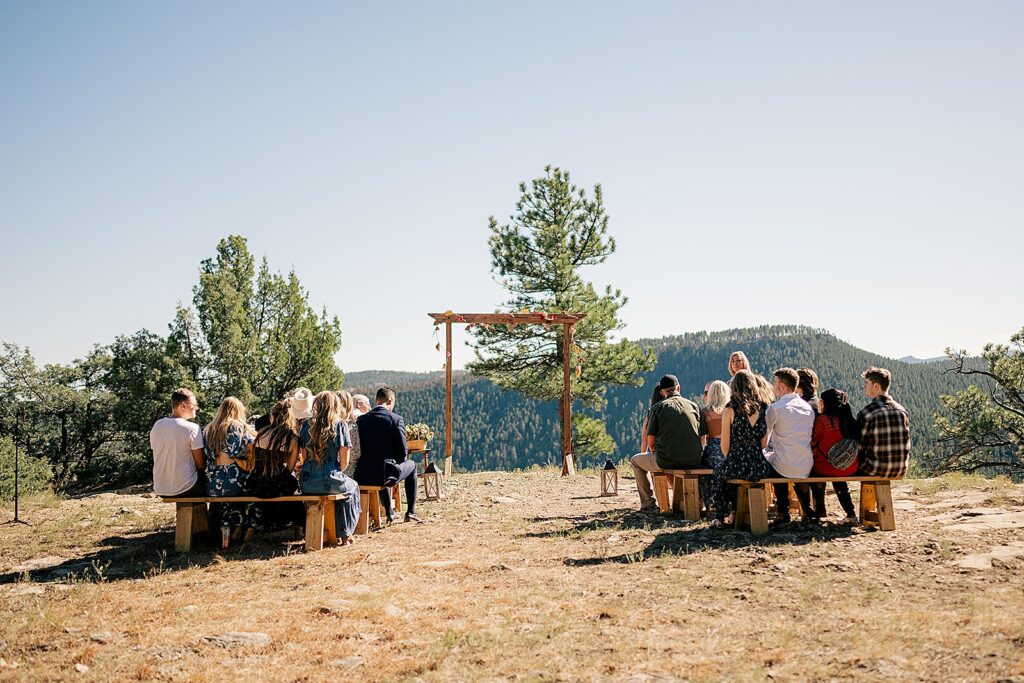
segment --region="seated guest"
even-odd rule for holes
[[[351,445],[349,456],[349,463],[344,471],[347,476],[354,478],[355,469],[361,454],[361,445],[356,420],[362,413],[357,410],[352,403],[354,398],[347,390],[341,390],[337,392],[341,408],[341,412],[342,418],[348,426],[350,435]]]
[[[706,468],[713,469],[719,466],[725,458],[721,448],[722,424],[722,414],[731,397],[728,385],[724,381],[717,380],[706,385],[703,394],[704,407],[702,410],[707,428],[707,434],[702,441],[704,445],[701,460],[701,465]],[[700,495],[705,506],[709,509],[715,498],[715,493],[712,486],[712,477],[706,475],[699,478]]]
[[[816,415],[820,412],[819,401],[817,394],[820,386],[820,382],[818,377],[814,370],[805,367],[796,369],[799,379],[797,392],[813,409]]]
[[[695,403],[681,396],[678,380],[674,375],[669,374],[662,377],[659,383],[659,392],[663,398],[652,406],[649,413],[647,429],[648,453],[641,453],[631,458],[642,508],[649,508],[655,505],[647,472],[669,469],[692,469],[700,466],[701,452],[701,437],[708,433],[703,415]]]
[[[404,419],[393,411],[396,399],[395,392],[389,387],[381,387],[376,394],[376,407],[357,419],[362,452],[354,475],[359,484],[390,487],[399,481],[404,481],[407,504],[405,521],[423,522],[415,513],[418,477],[416,463],[408,457]],[[385,489],[380,495],[389,524],[393,521],[390,491]]]
[[[364,414],[368,413],[371,409],[369,398],[362,394],[356,394],[352,396],[352,401],[354,405],[353,413],[354,415],[354,419]]]
[[[715,518],[710,525],[714,527],[721,527],[730,522],[726,515],[736,496],[735,487],[728,484],[727,479],[741,479],[754,482],[770,476],[774,473],[761,451],[767,442],[766,405],[762,400],[755,374],[747,370],[739,370],[730,381],[730,399],[722,414],[721,448],[725,459],[715,470],[712,476],[711,488],[715,496]]]
[[[330,390],[318,393],[312,403],[311,416],[303,424],[299,437],[299,446],[305,450],[305,457],[300,470],[299,483],[302,493],[316,495],[344,493],[348,495],[347,500],[338,500],[334,502],[335,527],[339,542],[343,545],[351,544],[360,515],[361,507],[358,485],[354,480],[346,476],[343,471],[348,464],[349,451],[351,442],[347,423],[342,418],[342,410],[337,395]]]
[[[820,398],[821,412],[815,419],[811,442],[814,461],[812,476],[838,477],[854,476],[858,469],[856,442],[859,438],[858,428],[845,392],[832,388],[822,393]],[[846,515],[843,524],[857,524],[857,517],[847,482],[833,482],[833,489]],[[814,517],[825,518],[825,483],[812,484]],[[853,448],[846,453],[852,457],[844,456],[842,445],[834,452],[830,451],[845,438]],[[837,458],[851,460],[847,466],[840,469],[833,463]]]
[[[771,405],[776,399],[776,394],[772,384],[763,376],[759,374],[754,374],[755,381],[757,386],[757,391],[760,398],[766,405]]]
[[[735,376],[736,373],[741,370],[745,370],[752,371],[750,363],[745,354],[741,351],[735,351],[730,356],[728,366],[730,377]]]
[[[794,478],[806,478],[814,465],[810,445],[814,422],[814,412],[811,407],[796,391],[799,381],[798,373],[791,368],[780,368],[774,372],[774,392],[778,398],[767,408],[766,417],[769,445],[763,454],[779,477]],[[774,484],[777,507],[777,522],[789,523],[789,484]],[[797,484],[795,488],[805,519],[809,519],[809,490],[806,484]]]
[[[257,432],[254,444],[254,466],[243,483],[243,491],[248,495],[263,498],[273,498],[294,495],[298,489],[298,483],[293,473],[298,461],[299,446],[294,419],[290,413],[291,399],[283,399],[276,403],[268,414],[268,425]],[[300,529],[304,524],[304,507],[301,502],[268,504],[258,503],[248,503],[246,511],[247,541],[255,531],[281,527],[289,523]]]
[[[872,399],[858,414],[857,419],[860,435],[859,465],[861,474],[895,478],[902,477],[906,473],[911,445],[908,413],[904,407],[891,398],[888,392],[891,382],[891,374],[887,369],[872,367],[863,373],[865,394]]]
[[[172,412],[170,416],[159,419],[151,429],[150,442],[153,453],[153,492],[160,496],[201,497],[206,495],[206,487],[203,434],[199,425],[194,422],[199,406],[194,393],[186,388],[180,388],[171,393]]]
[[[657,465],[655,455],[649,450],[648,435],[648,429],[651,411],[656,404],[665,399],[660,384],[655,384],[647,413],[642,424],[640,449],[639,453],[631,457],[630,461],[641,502],[641,510],[653,510],[657,508],[653,495],[651,482],[648,473],[661,471]]]
[[[249,448],[256,435],[246,421],[246,408],[237,398],[229,396],[222,401],[212,422],[205,428],[204,437],[206,462],[207,496],[243,496],[243,483],[247,475]],[[241,538],[245,521],[245,505],[241,503],[218,505],[223,548],[228,547],[229,539],[236,540]]]

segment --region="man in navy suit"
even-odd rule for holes
[[[417,491],[417,467],[415,462],[408,458],[405,425],[402,417],[393,411],[397,394],[389,387],[381,387],[376,394],[376,406],[367,413],[357,418],[361,454],[352,477],[361,485],[390,486],[404,479],[407,504],[405,521],[423,521],[414,513]],[[381,498],[389,522],[393,521],[390,491],[381,491]]]

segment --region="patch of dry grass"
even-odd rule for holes
[[[1018,528],[966,534],[928,520],[930,500],[963,497],[973,509],[993,496],[1020,496],[1022,488],[974,482],[902,483],[896,488],[898,530],[892,534],[828,525],[813,529],[788,529],[757,540],[745,532],[712,530],[706,524],[637,513],[632,482],[621,476],[619,498],[599,498],[596,470],[565,479],[547,468],[517,473],[457,475],[445,501],[421,504],[426,525],[398,525],[360,539],[354,546],[305,554],[275,537],[222,552],[200,547],[187,557],[173,552],[173,506],[136,495],[111,494],[27,505],[22,513],[34,527],[3,527],[0,544],[0,679],[8,680],[270,680],[317,680],[350,676],[381,681],[519,680],[625,680],[639,675],[696,680],[834,679],[981,680],[1024,675],[1024,560],[982,572],[961,570],[951,560],[1024,537]],[[267,645],[221,647],[209,639],[233,631],[266,633]],[[27,572],[18,568],[44,559],[55,565]]]

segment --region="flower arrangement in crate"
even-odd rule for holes
[[[426,444],[434,437],[434,433],[430,427],[424,423],[414,423],[406,427],[407,445],[409,451],[426,449]]]

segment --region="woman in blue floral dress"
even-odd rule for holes
[[[212,422],[205,428],[204,435],[206,462],[207,496],[243,496],[243,485],[247,471],[238,464],[246,465],[250,447],[255,437],[254,431],[246,422],[246,408],[236,397],[227,397],[222,401]],[[218,505],[222,538],[222,547],[228,547],[229,537],[238,540],[242,536],[245,517],[245,504],[224,504]]]
[[[334,502],[335,526],[339,541],[342,545],[352,543],[361,508],[358,482],[343,473],[348,464],[351,446],[349,427],[344,418],[341,402],[335,392],[323,391],[315,397],[312,408],[312,415],[302,426],[300,434],[300,444],[306,453],[300,472],[299,483],[303,494],[315,494],[343,493],[348,494],[347,500],[338,500]]]
[[[724,525],[727,511],[735,499],[735,487],[727,484],[727,479],[741,479],[756,481],[771,476],[773,471],[763,452],[767,435],[766,412],[767,406],[763,399],[756,376],[748,370],[739,370],[730,381],[731,398],[722,415],[722,435],[721,448],[726,459],[715,468],[712,478],[716,511],[712,526],[720,527]]]

